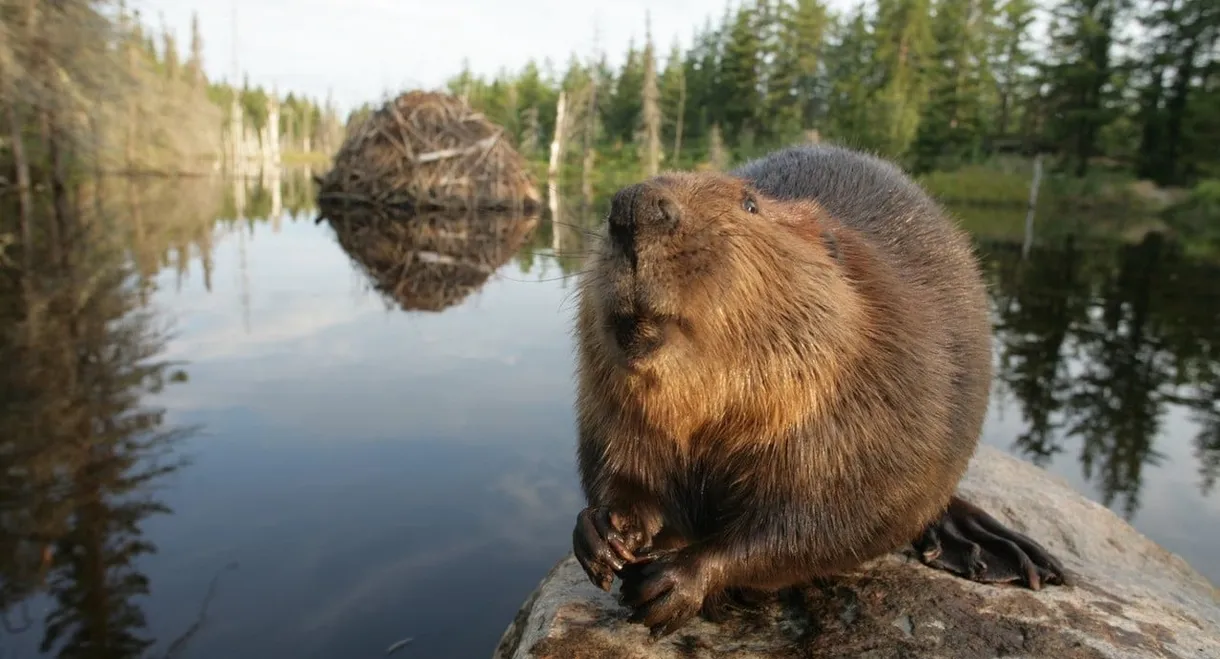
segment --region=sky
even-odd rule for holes
[[[189,43],[191,14],[197,11],[204,40],[205,69],[211,79],[233,79],[233,16],[236,7],[239,66],[252,83],[322,98],[331,92],[342,111],[408,88],[438,86],[461,69],[465,57],[475,72],[492,75],[502,67],[518,71],[531,57],[542,63],[548,56],[560,72],[573,52],[583,57],[593,53],[595,37],[613,64],[618,64],[631,38],[642,44],[647,11],[651,13],[652,31],[660,54],[666,54],[676,39],[686,48],[695,30],[709,18],[719,22],[730,0],[130,0],[128,5],[139,8],[145,23],[159,28],[162,20],[174,32],[183,51]],[[832,0],[827,4],[836,9],[845,5],[844,0]]]

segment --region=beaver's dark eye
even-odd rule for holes
[[[758,209],[756,203],[753,198],[747,196],[743,201],[742,207],[748,212],[753,214],[757,213]]]

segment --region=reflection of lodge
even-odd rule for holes
[[[1152,233],[1139,244],[1084,246],[1070,238],[1060,245],[1035,248],[1027,261],[1021,259],[1020,244],[981,244],[990,274],[999,361],[997,378],[1020,403],[1026,429],[1015,441],[1019,451],[1040,465],[1066,450],[1069,439],[1080,442],[1078,459],[1086,477],[1095,482],[1106,506],[1118,500],[1127,518],[1137,511],[1144,465],[1157,464],[1162,457],[1155,447],[1167,408],[1173,404],[1190,410],[1199,432],[1192,439],[1203,493],[1210,492],[1220,471],[1220,293],[1215,286],[1220,270],[1218,264],[1188,256],[1180,246]]]
[[[403,310],[439,311],[456,304],[481,287],[497,268],[509,261],[524,243],[537,223],[536,216],[507,213],[451,214],[409,214],[387,210],[338,211],[324,209],[323,213],[335,232],[340,246],[359,266],[376,290],[388,299],[395,300]]]

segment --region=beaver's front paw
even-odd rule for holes
[[[605,507],[589,507],[580,512],[573,533],[573,552],[592,583],[608,592],[614,576],[627,562],[636,559],[633,553],[644,541],[642,529],[631,516],[614,512]]]
[[[671,634],[698,614],[708,592],[708,579],[702,562],[696,556],[680,551],[652,555],[624,566],[619,574],[622,579],[619,602],[635,610],[628,620],[648,626],[653,637],[662,637]]]

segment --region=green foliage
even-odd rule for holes
[[[1220,114],[1213,109],[1220,105],[1220,4],[1201,0],[861,0],[841,13],[831,12],[825,0],[750,0],[727,7],[717,22],[707,16],[684,52],[675,45],[658,65],[665,167],[693,166],[710,161],[713,127],[719,126],[732,164],[815,133],[825,140],[878,152],[917,172],[965,170],[1013,154],[1047,153],[1050,180],[1062,173],[1082,180],[1062,187],[1121,199],[1121,185],[1101,184],[1116,171],[1129,178],[1131,171],[1165,184],[1220,176]],[[598,79],[598,167],[605,165],[607,153],[634,157],[643,146],[643,52],[648,45],[633,41],[613,69],[602,54],[591,77],[592,63],[573,59],[562,79],[549,79],[533,63],[520,72],[502,72],[487,82],[465,70],[450,82],[449,89],[468,89],[470,102],[510,131],[531,157],[544,158],[553,127],[554,103],[560,86],[571,91]],[[1035,30],[1034,19],[1041,13],[1050,19],[1045,35]],[[986,185],[977,194],[989,199]]]
[[[1022,213],[1027,202],[1032,175],[1028,167],[1001,166],[995,163],[962,166],[952,171],[934,171],[919,176],[918,180],[934,196],[943,201],[958,202],[969,202],[988,207],[1003,206],[1015,207]]]
[[[1167,209],[1164,214],[1165,221],[1175,230],[1181,234],[1185,242],[1195,247],[1197,251],[1215,254],[1220,252],[1220,179],[1207,179],[1199,182],[1193,187],[1187,199]]]

